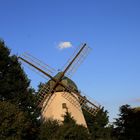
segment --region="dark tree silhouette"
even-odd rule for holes
[[[0,97],[1,109],[0,107],[2,119],[0,123],[1,124],[3,124],[3,119],[5,123],[6,122],[10,122],[11,125],[12,131],[9,126],[8,131],[8,133],[4,133],[6,128],[5,126],[7,125],[0,125],[0,134],[4,135],[8,137],[11,136],[11,138],[18,133],[21,137],[21,139],[35,139],[37,134],[38,122],[37,118],[39,114],[38,115],[38,111],[36,111],[36,106],[35,101],[36,99],[34,94],[33,93],[34,90],[29,87],[30,82],[23,70],[18,60],[17,56],[13,55],[10,54],[10,50],[6,47],[5,42],[0,40]],[[23,125],[24,131],[18,131],[20,125]],[[21,123],[22,118],[24,118],[24,123]],[[7,109],[8,113],[5,113]],[[11,133],[9,133],[9,128],[10,130]],[[19,120],[21,124],[18,123]],[[26,127],[24,127],[25,125],[26,123]]]
[[[46,121],[42,123],[40,131],[40,140],[47,140],[45,139],[50,140],[91,140],[90,137],[88,130],[84,126],[76,124],[76,122],[73,118],[70,113],[66,112],[66,114],[64,116],[64,121],[62,122],[60,122],[56,120],[46,120]]]
[[[114,123],[116,126],[115,130],[114,131],[115,134],[118,140],[139,140],[140,138],[140,108],[131,108],[130,105],[124,105],[120,107],[120,111],[119,118],[118,117]]]
[[[88,128],[92,138],[92,140],[99,140],[101,139],[106,140],[110,140],[111,138],[111,127],[107,124],[109,124],[109,121],[107,113],[108,113],[106,109],[105,111],[104,108],[101,108],[98,113],[94,117],[88,113],[83,110],[84,114],[87,124]]]

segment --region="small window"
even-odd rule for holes
[[[62,108],[65,109],[67,108],[66,103],[62,103]]]

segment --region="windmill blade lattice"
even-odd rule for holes
[[[48,64],[43,63],[42,61],[37,58],[26,52],[23,54],[22,53],[22,58],[23,58],[30,62],[34,65],[35,65],[39,68],[43,70],[49,74],[52,75],[56,72],[56,70],[48,65]]]
[[[100,109],[100,105],[95,102],[92,101],[92,103],[90,98],[90,100],[86,98],[88,97],[84,96],[80,95],[82,94],[77,93],[73,93],[69,94],[65,92],[63,92],[62,96],[66,99],[72,104],[80,110],[81,108],[88,112],[89,113],[93,116],[95,116]],[[70,96],[73,94],[75,96]],[[78,102],[80,104],[77,104],[77,100]],[[72,97],[76,96],[75,97],[75,98]]]
[[[69,77],[73,77],[72,76],[76,71],[81,64],[85,59],[91,50],[91,48],[86,45],[83,50],[82,50],[78,56],[74,61],[66,73],[65,76]],[[70,58],[63,67],[64,70],[65,68],[72,60],[83,46],[84,45],[82,45],[78,47]]]
[[[81,105],[82,108],[92,115],[95,116],[100,109],[101,107],[101,105],[95,101],[95,100],[84,93],[82,92],[80,92],[79,101]]]
[[[40,90],[38,93],[39,96],[38,100],[39,98],[38,103],[38,105],[42,110],[43,111],[47,104],[52,95],[52,93],[56,90],[50,89],[49,85],[44,85]]]
[[[71,101],[72,99],[71,100],[70,97],[71,95],[77,97],[74,99],[78,100],[79,104],[80,103],[81,108],[82,108],[88,112],[92,115],[95,116],[96,114],[100,109],[101,105],[98,103],[92,98],[88,96],[83,92],[79,91],[81,92],[77,91],[74,91],[74,89],[70,88],[66,86],[65,85],[66,91],[67,91],[71,94],[64,94],[64,97],[67,97],[68,101],[70,99]],[[73,100],[72,102],[74,102]],[[77,98],[78,96],[78,99]]]
[[[46,95],[49,91],[50,89],[49,85],[44,84],[40,86],[42,87],[40,88],[37,96],[38,96],[38,104],[40,104],[43,99],[44,99]]]
[[[23,66],[24,65],[30,69],[34,72],[41,76],[42,77],[46,80],[48,81],[50,79],[47,77],[43,74],[41,73],[43,72],[41,72],[30,65],[23,61],[22,62]]]

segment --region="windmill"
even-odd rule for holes
[[[63,120],[63,115],[64,115],[66,111],[70,112],[71,114],[77,122],[78,124],[82,124],[86,127],[86,124],[83,113],[83,109],[89,113],[94,116],[96,115],[100,108],[100,105],[98,104],[86,95],[79,91],[76,85],[70,78],[89,53],[90,49],[86,44],[86,43],[77,48],[77,49],[72,56],[67,62],[62,71],[57,73],[58,74],[53,75],[54,69],[47,65],[42,62],[38,59],[28,53],[24,53],[19,59],[26,64],[32,68],[36,71],[37,70],[44,78],[48,77],[49,79],[47,83],[43,85],[39,91],[38,96],[38,105],[41,109],[42,119],[51,118],[57,119],[61,121]]]

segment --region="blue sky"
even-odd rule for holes
[[[57,69],[60,69],[65,63],[77,46],[84,42],[86,42],[92,49],[92,51],[84,62],[79,68],[72,78],[77,84],[79,88],[102,105],[109,111],[110,118],[111,122],[117,115],[119,106],[125,104],[129,104],[133,106],[140,106],[140,7],[140,0],[35,0],[0,0],[0,38],[4,39],[8,47],[12,49],[12,53],[20,55],[24,52],[29,52],[44,62]],[[45,81],[40,76],[25,67],[24,69],[31,80],[31,84],[35,89],[40,81]],[[66,42],[64,41],[71,42],[72,46],[73,47],[61,50],[57,47],[60,42]]]

